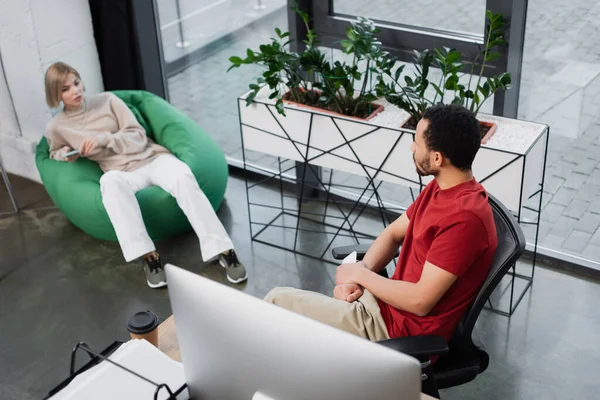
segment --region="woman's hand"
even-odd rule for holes
[[[71,163],[75,161],[79,158],[79,154],[76,154],[69,157],[64,157],[64,160],[67,162]],[[66,154],[72,151],[73,150],[72,148],[68,146],[65,146],[60,150],[64,153],[62,154]]]
[[[95,139],[86,139],[82,144],[80,148],[79,154],[84,157],[86,157],[92,153],[98,146],[98,141]]]

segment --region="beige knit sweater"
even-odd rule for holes
[[[50,158],[60,161],[64,161],[64,154],[72,149],[79,149],[85,139],[97,139],[98,145],[87,158],[98,163],[100,167],[104,172],[112,170],[131,171],[144,166],[161,154],[170,153],[167,149],[154,143],[147,137],[144,129],[124,102],[112,93],[105,92],[87,97],[82,107],[77,110],[64,110],[57,114],[48,124],[46,128],[46,134],[50,147]]]

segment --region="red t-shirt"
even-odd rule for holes
[[[434,179],[423,191],[406,212],[410,221],[395,272],[391,279],[415,283],[419,281],[426,261],[459,277],[456,280],[427,316],[421,317],[406,311],[398,309],[378,300],[383,318],[386,324],[390,337],[425,335],[439,335],[449,340],[466,309],[474,299],[489,271],[497,245],[497,237],[494,219],[485,189],[474,179],[442,191]]]

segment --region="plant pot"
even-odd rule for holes
[[[413,125],[415,125],[414,127],[410,126],[408,126],[412,119],[412,116],[410,116],[405,120],[404,120],[402,124],[400,126],[401,128],[406,129],[415,130],[416,132],[416,123]],[[418,121],[417,122],[418,124]]]
[[[255,151],[301,162],[308,160],[312,165],[338,170],[365,177],[376,177],[402,184],[408,184],[416,188],[420,187],[420,179],[415,169],[412,157],[406,157],[414,140],[414,134],[405,134],[396,129],[384,128],[364,119],[346,116],[316,107],[285,101],[284,105],[286,116],[280,115],[275,108],[275,100],[257,99],[250,106],[246,106],[245,98],[247,94],[239,98],[239,106],[243,149]],[[380,106],[371,113],[370,117],[384,109]]]
[[[323,112],[330,114],[347,118],[355,119],[361,121],[367,121],[373,118],[382,111],[384,110],[384,106],[379,104],[373,103],[369,103],[373,108],[373,110],[367,117],[363,118],[350,116],[319,107],[308,105],[301,103],[296,102],[292,100],[284,99],[290,92],[288,91],[284,96],[283,100],[285,103],[292,104],[314,111]],[[319,90],[314,90],[315,93],[321,94]],[[306,91],[302,88],[298,88],[303,92]]]
[[[486,133],[483,135],[481,140],[481,144],[486,144],[487,142],[497,130],[497,124],[492,122],[480,121],[478,121],[480,125],[480,130],[483,126],[484,127],[488,129]]]
[[[247,92],[239,100],[240,120],[243,149],[260,152],[285,159],[308,163],[312,165],[346,172],[355,175],[419,189],[433,178],[418,176],[410,149],[414,139],[415,132],[399,126],[398,122],[386,127],[382,121],[374,122],[331,113],[323,109],[285,104],[286,117],[277,113],[274,100],[265,98],[256,100],[252,105],[246,107]],[[482,145],[473,163],[473,173],[481,184],[511,210],[517,212],[525,201],[539,192],[543,176],[546,143],[548,134],[547,126],[529,122],[482,114],[481,117],[507,128],[498,131],[498,137],[493,144]],[[483,140],[487,141],[494,132],[488,131]]]

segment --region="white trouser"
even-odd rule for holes
[[[149,164],[134,171],[127,172],[119,171],[107,171],[100,180],[102,200],[114,228],[126,262],[131,261],[155,250],[155,246],[148,234],[144,224],[140,208],[134,193],[151,186],[159,186],[175,198],[179,206],[183,210],[199,239],[203,261],[211,260],[220,253],[233,248],[232,242],[213,209],[209,201],[198,185],[193,173],[187,165],[171,154],[166,154],[158,157]]]

